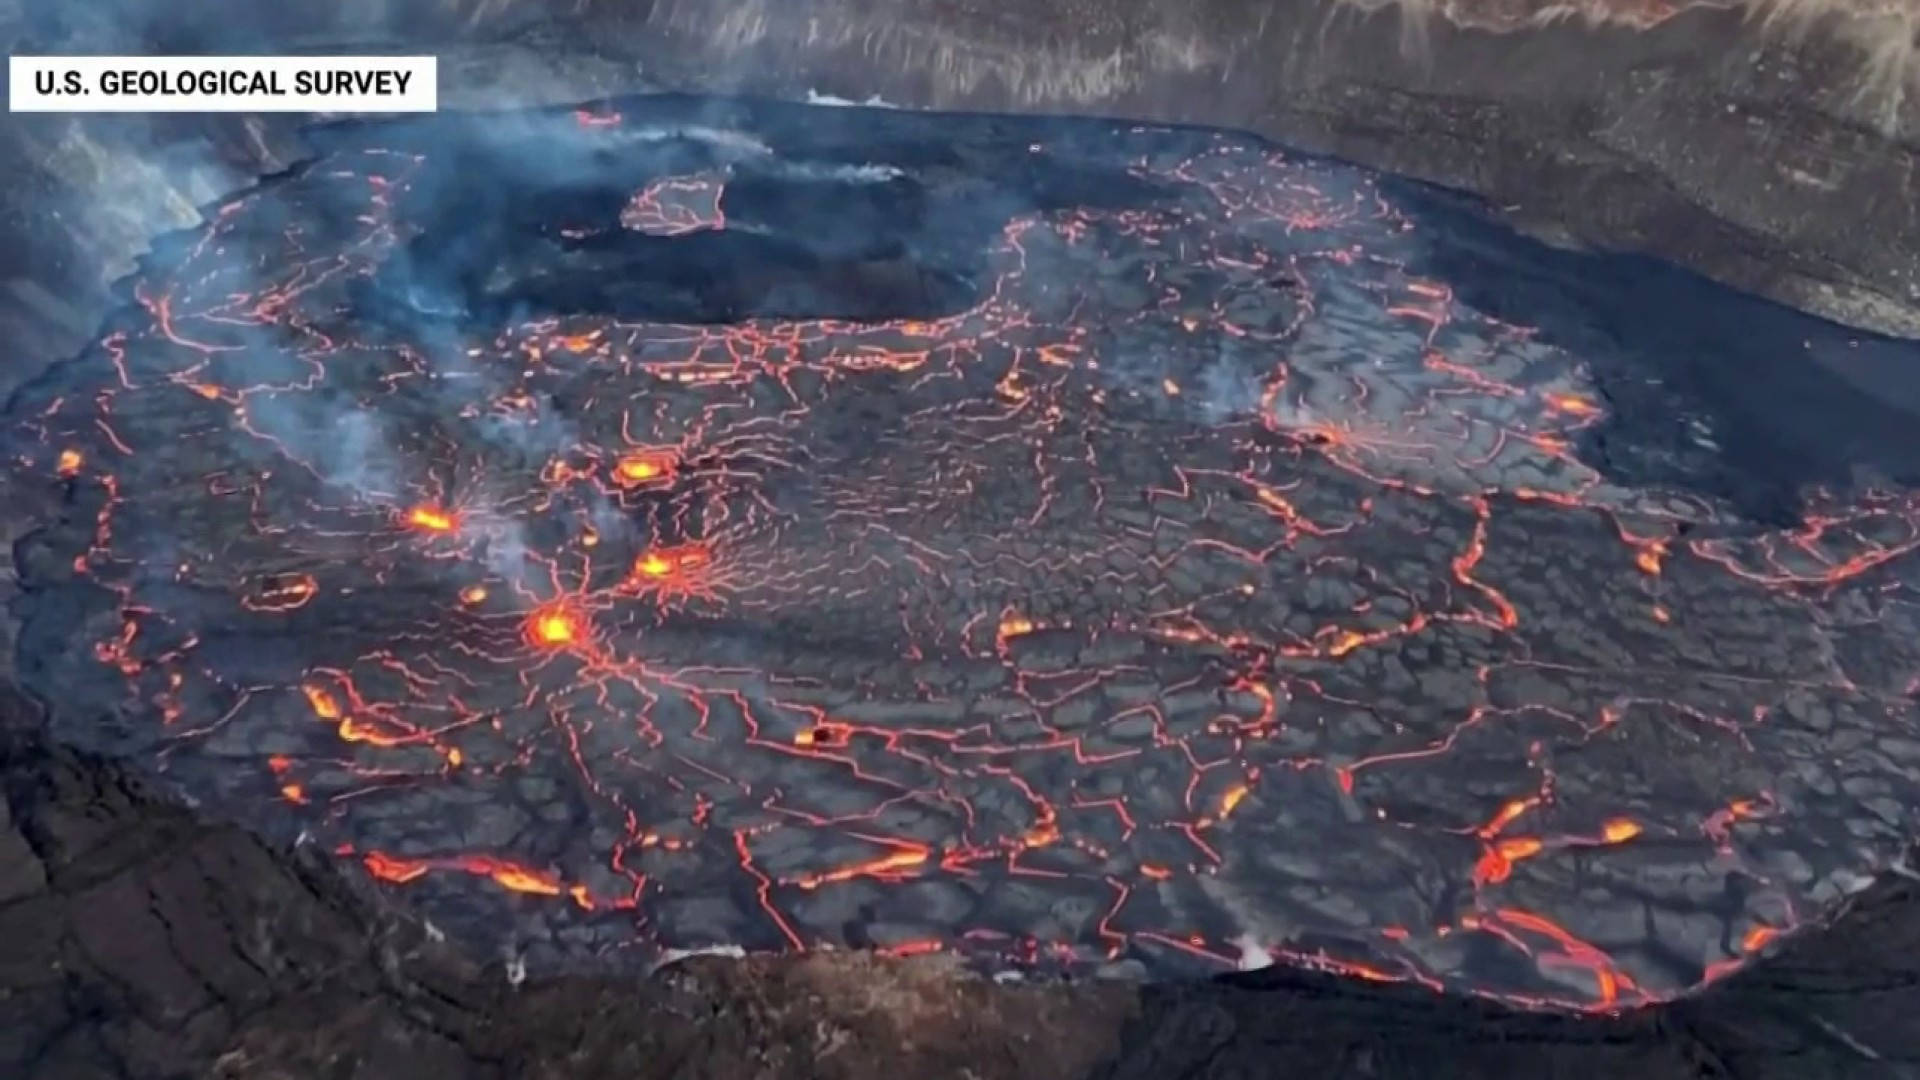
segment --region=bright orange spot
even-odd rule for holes
[[[445,756],[449,765],[457,767],[463,763],[463,753],[456,747],[450,747],[445,752]]]
[[[1060,840],[1060,834],[1056,825],[1050,822],[1043,822],[1029,830],[1022,838],[1023,845],[1029,848],[1047,847]]]
[[[1349,630],[1339,634],[1329,646],[1329,656],[1335,658],[1344,656],[1367,641],[1365,635]]]
[[[821,722],[813,727],[795,734],[795,745],[831,748],[847,746],[852,732],[846,725],[833,722]]]
[[[557,882],[548,875],[512,865],[499,865],[491,868],[488,875],[498,884],[512,891],[539,895],[558,896],[562,891]]]
[[[1032,633],[1036,628],[1035,622],[1023,616],[1014,615],[1003,618],[998,627],[998,636],[1003,640],[1017,637]]]
[[[1614,818],[1604,823],[1602,835],[1608,843],[1621,843],[1639,836],[1643,830],[1641,826],[1633,820],[1624,818]]]
[[[423,860],[405,859],[387,855],[380,852],[369,852],[362,860],[369,874],[381,880],[397,884],[409,882],[419,878],[427,872],[430,866]]]
[[[305,804],[307,800],[302,786],[297,783],[289,783],[282,786],[280,790],[283,796],[290,802],[298,804]]]
[[[59,453],[57,469],[59,476],[68,477],[76,474],[84,462],[82,454],[78,450],[68,449]]]
[[[1173,875],[1169,869],[1153,864],[1142,864],[1140,868],[1143,876],[1153,880],[1169,880]]]
[[[1509,861],[1517,861],[1537,854],[1544,848],[1541,839],[1528,837],[1502,839],[1496,846],[1496,850],[1501,857]]]
[[[332,720],[339,719],[342,715],[336,698],[324,688],[313,685],[305,685],[303,690],[316,714],[323,719]]]
[[[594,909],[594,902],[585,885],[576,884],[569,889],[569,893],[576,905],[585,910],[590,911]]]
[[[1496,884],[1506,881],[1511,875],[1514,863],[1537,854],[1543,850],[1543,842],[1536,838],[1526,837],[1518,837],[1500,840],[1484,853],[1473,869],[1472,878],[1478,885]]]
[[[1337,961],[1328,959],[1319,961],[1341,973],[1368,981],[1388,983],[1404,981],[1404,976],[1394,974],[1379,968],[1357,963]]]
[[[1164,379],[1162,385],[1164,392],[1170,396],[1179,396],[1181,392],[1181,388],[1176,382],[1171,379]]]
[[[642,554],[634,563],[633,572],[634,577],[660,582],[697,569],[708,564],[712,559],[705,546],[698,544],[689,544],[675,547],[656,549]]]
[[[1756,925],[1743,936],[1741,943],[1742,951],[1747,952],[1757,951],[1778,935],[1778,931],[1770,927],[1762,925]]]
[[[1552,394],[1547,397],[1548,404],[1558,411],[1578,416],[1594,415],[1599,411],[1596,405],[1582,398],[1568,394]]]
[[[452,531],[456,524],[455,518],[446,512],[437,508],[426,506],[414,507],[408,514],[407,521],[410,526],[427,532],[444,533]]]
[[[363,742],[375,746],[388,747],[400,745],[401,739],[366,726],[357,724],[350,718],[340,720],[337,730],[337,736],[344,742]]]
[[[811,890],[823,884],[847,880],[856,877],[894,874],[919,867],[929,860],[929,852],[924,848],[901,849],[872,860],[799,878],[795,882],[800,888]]]
[[[1528,810],[1532,804],[1531,800],[1517,799],[1505,803],[1497,814],[1480,831],[1482,836],[1490,836],[1496,834]]]
[[[535,643],[549,647],[559,647],[569,645],[577,641],[581,630],[577,619],[569,612],[563,609],[554,608],[538,612],[530,619],[528,628],[529,636]]]
[[[1249,793],[1249,788],[1245,785],[1236,785],[1225,793],[1221,804],[1220,817],[1225,819]]]
[[[473,585],[463,589],[460,594],[460,598],[463,603],[471,605],[480,603],[488,597],[488,591],[483,586]]]
[[[1597,967],[1593,969],[1597,981],[1600,1000],[1605,1005],[1610,1005],[1618,999],[1618,978],[1613,971],[1605,967]]]
[[[586,351],[592,347],[596,337],[591,334],[583,334],[562,337],[559,342],[566,348],[576,353]]]
[[[1660,575],[1664,553],[1664,545],[1655,544],[1641,547],[1636,556],[1636,563],[1640,570],[1649,575]]]
[[[621,458],[614,467],[614,480],[623,486],[635,486],[666,477],[670,474],[675,464],[675,459],[669,455],[654,453],[628,455]]]

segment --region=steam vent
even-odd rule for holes
[[[399,118],[9,116],[4,151],[20,170],[1,311],[17,342],[0,429],[9,528],[0,875],[0,1058],[15,1076],[1170,1076],[1903,1077],[1920,1068],[1920,871],[1920,304],[1911,282],[1919,137],[1906,49],[1868,48],[1862,27],[1920,27],[1912,8],[1402,12],[1279,1],[1257,21],[1217,0],[1177,17],[1141,2],[1005,49],[1021,20],[1065,19],[1060,0],[1000,22],[915,2],[845,62],[855,12],[684,1],[664,5],[386,4],[384,51],[441,55],[441,110]],[[15,53],[193,52],[134,12],[85,18],[30,6]],[[367,52],[325,16],[260,15],[174,33],[221,52]],[[1685,115],[1661,64],[1693,56]],[[1758,130],[1779,161],[1725,157]],[[1801,199],[1751,170],[1813,175]],[[1268,69],[1241,54],[1279,34]]]

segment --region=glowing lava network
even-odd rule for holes
[[[1898,484],[1798,488],[1789,520],[1760,523],[1705,486],[1626,479],[1594,449],[1619,416],[1603,370],[1570,339],[1496,317],[1430,264],[1426,224],[1368,175],[1207,132],[835,111],[796,123],[638,102],[608,109],[325,129],[313,163],[211,210],[204,228],[162,242],[96,348],[25,389],[10,406],[18,470],[49,498],[17,557],[25,592],[20,667],[65,739],[143,760],[209,807],[326,844],[463,937],[550,965],[644,962],[666,947],[951,949],[991,963],[1205,970],[1256,955],[1524,1000],[1604,1007],[1667,995],[1717,974],[1827,905],[1911,833],[1920,793],[1912,587],[1920,498]]]

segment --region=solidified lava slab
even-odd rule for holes
[[[20,669],[61,739],[142,762],[199,804],[358,862],[451,934],[549,968],[642,965],[686,947],[950,949],[987,963],[1075,969],[1130,960],[1167,974],[1274,959],[1536,1003],[1604,1007],[1666,997],[1725,972],[1899,853],[1920,805],[1913,592],[1920,506],[1908,420],[1843,379],[1860,340],[1654,267],[1541,252],[1373,175],[1221,132],[644,98],[573,110],[324,127],[312,162],[208,210],[206,227],[162,241],[96,346],[15,396],[13,466],[57,507],[20,546]],[[1876,357],[1913,363],[1913,349],[1866,341]]]

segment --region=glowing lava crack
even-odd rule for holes
[[[1714,975],[1822,908],[1911,833],[1920,780],[1912,584],[1920,505],[1904,487],[1801,488],[1793,523],[1755,523],[1705,485],[1635,483],[1595,455],[1632,449],[1601,362],[1557,335],[1497,318],[1433,268],[1428,224],[1363,173],[1204,132],[825,110],[830,118],[635,101],[610,109],[325,129],[314,163],[211,210],[205,228],[163,242],[96,348],[29,387],[10,406],[20,478],[56,500],[17,555],[25,590],[20,666],[66,739],[143,760],[201,802],[269,830],[318,838],[462,936],[548,965],[643,964],[662,947],[953,949],[992,963],[1081,966],[1134,958],[1167,972],[1237,964],[1248,941],[1284,960],[1536,1001],[1606,1006],[1670,994]]]

